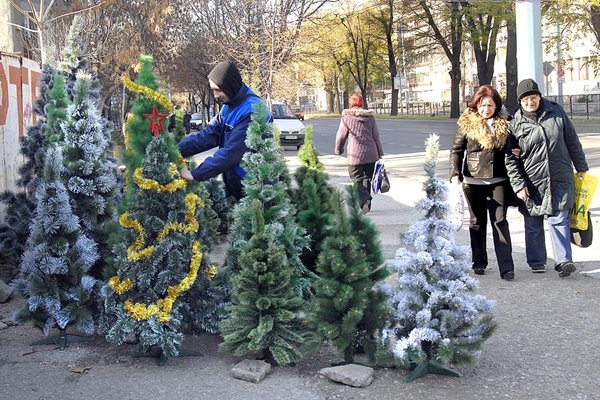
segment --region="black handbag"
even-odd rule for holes
[[[390,189],[390,184],[385,167],[381,167],[381,178],[380,191],[381,193],[385,193],[389,191]]]
[[[570,232],[570,239],[571,243],[575,245],[580,247],[585,248],[589,247],[592,243],[593,239],[593,228],[590,211],[589,210],[587,214],[588,218],[588,225],[586,230],[582,230],[576,229],[571,227]]]

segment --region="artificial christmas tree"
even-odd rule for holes
[[[194,193],[185,194],[186,181],[180,178],[176,165],[169,160],[164,134],[153,139],[148,145],[147,156],[142,165],[132,175],[134,184],[138,186],[138,201],[120,216],[121,225],[127,229],[127,242],[114,247],[117,272],[102,289],[105,311],[102,321],[102,328],[110,342],[121,344],[129,334],[137,334],[143,353],[152,354],[156,348],[161,364],[171,357],[179,355],[183,337],[182,294],[191,288],[200,273],[213,277],[215,273],[203,259],[202,245],[197,236],[199,226],[196,215],[205,203]]]
[[[43,330],[44,334],[48,335],[51,328],[57,325],[61,332],[57,342],[63,349],[67,346],[70,338],[66,333],[67,326],[72,326],[89,335],[94,331],[94,306],[92,296],[96,280],[87,273],[98,257],[94,242],[80,231],[79,221],[72,211],[67,191],[61,180],[63,169],[62,149],[54,142],[49,148],[46,157],[46,166],[43,179],[39,180],[36,196],[37,204],[25,253],[22,258],[19,278],[13,284],[16,290],[28,298],[27,306],[23,307],[16,315],[17,321],[34,320]]]
[[[305,141],[298,153],[298,157],[302,165],[295,171],[294,176],[296,187],[291,190],[291,197],[298,210],[298,217],[300,225],[307,231],[309,239],[309,245],[302,250],[301,261],[312,272],[316,271],[316,261],[320,252],[322,243],[329,232],[334,223],[333,212],[334,208],[333,201],[333,195],[334,189],[328,184],[328,177],[324,170],[323,164],[319,161],[317,151],[312,141],[312,125],[306,128]]]
[[[120,212],[136,204],[138,186],[135,183],[132,175],[141,165],[146,155],[146,148],[152,139],[152,135],[146,134],[149,130],[155,134],[160,134],[166,127],[166,116],[173,111],[173,106],[167,97],[157,92],[159,84],[152,70],[153,57],[143,54],[140,59],[139,73],[134,83],[126,76],[121,80],[128,89],[136,94],[134,101],[125,125],[125,146],[124,159],[126,166],[126,191]],[[178,167],[184,167],[178,151],[169,136],[165,135],[164,139],[170,162],[176,163]]]
[[[113,159],[109,157],[110,132],[99,113],[97,106],[90,94],[92,79],[90,75],[79,72],[73,87],[73,102],[68,108],[68,121],[62,125],[64,134],[64,158],[66,167],[64,177],[73,206],[73,211],[79,218],[83,231],[97,243],[101,259],[97,266],[92,270],[92,275],[99,279],[102,277],[103,260],[108,258],[111,252],[110,246],[107,242],[110,232],[114,230],[116,225],[116,209],[117,167]]]
[[[298,316],[304,302],[294,292],[289,282],[293,272],[286,262],[285,250],[266,229],[263,212],[263,205],[258,199],[254,199],[252,205],[254,218],[253,225],[253,234],[243,251],[239,263],[240,269],[233,280],[232,305],[227,308],[228,316],[220,325],[224,340],[219,346],[220,350],[230,352],[237,356],[243,356],[251,353],[255,353],[282,366],[297,362],[303,355],[312,337]]]
[[[16,184],[23,189],[23,193],[16,194],[8,191],[0,194],[0,201],[6,205],[6,217],[4,223],[0,224],[0,278],[8,282],[18,274],[21,257],[26,247],[26,242],[29,235],[29,228],[35,208],[35,203],[31,198],[37,187],[37,182],[43,174],[46,153],[48,148],[48,142],[45,135],[46,117],[46,106],[49,101],[49,93],[53,85],[55,72],[50,66],[46,65],[42,67],[42,73],[40,83],[39,96],[34,104],[33,112],[36,117],[36,123],[27,129],[27,133],[22,139],[20,151],[24,158],[24,162],[19,168],[19,178]]]
[[[370,358],[374,356],[376,332],[383,327],[384,320],[379,314],[381,310],[381,300],[377,294],[375,285],[388,274],[384,267],[371,265],[364,250],[352,231],[352,227],[340,200],[335,215],[337,223],[332,233],[324,240],[317,264],[318,277],[314,286],[315,295],[308,310],[308,317],[323,338],[330,340],[336,352],[342,355],[345,363],[352,363],[355,354],[361,347],[369,352]],[[377,312],[379,315],[369,315],[368,312]]]
[[[232,214],[233,223],[230,228],[229,245],[226,256],[226,271],[229,282],[240,270],[239,260],[246,246],[252,235],[252,223],[254,216],[251,206],[254,200],[259,200],[263,207],[265,218],[265,230],[285,249],[287,260],[293,271],[292,284],[297,293],[303,296],[310,296],[311,274],[302,263],[298,255],[307,244],[304,231],[295,220],[295,208],[291,202],[287,191],[289,186],[281,179],[287,172],[287,166],[270,133],[272,128],[266,121],[267,109],[262,103],[255,108],[247,134],[246,144],[249,149],[244,156],[241,164],[246,173],[242,183],[246,195],[236,204]]]
[[[125,230],[125,239],[113,248],[115,274],[103,288],[104,310],[101,327],[109,341],[121,344],[129,334],[138,336],[143,355],[159,355],[161,364],[171,357],[180,355],[184,329],[198,322],[193,314],[203,311],[193,309],[186,302],[186,293],[197,288],[198,275],[207,280],[216,275],[216,267],[209,266],[202,240],[210,237],[199,221],[216,220],[216,215],[208,216],[205,203],[196,193],[187,192],[188,184],[179,174],[181,158],[162,123],[166,115],[162,110],[173,108],[168,100],[155,90],[158,86],[151,69],[152,58],[141,56],[142,66],[136,83],[124,78],[126,86],[137,93],[127,125],[126,156],[128,180],[125,209],[118,219]]]
[[[425,216],[411,225],[404,239],[404,247],[397,250],[396,259],[388,266],[395,274],[396,283],[385,287],[392,309],[392,317],[384,332],[398,361],[403,365],[414,367],[414,371],[408,378],[409,382],[429,373],[435,373],[460,376],[458,372],[448,368],[449,364],[463,364],[472,362],[478,355],[482,344],[490,336],[495,326],[492,313],[495,304],[482,296],[473,294],[479,282],[468,274],[470,267],[468,247],[454,244],[454,227],[447,217],[449,210],[446,185],[435,173],[439,148],[439,136],[433,135],[427,139],[425,171],[428,177],[424,184],[426,197],[415,205]]]

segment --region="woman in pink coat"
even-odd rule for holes
[[[347,140],[347,160],[349,175],[358,188],[360,203],[363,213],[370,211],[371,207],[371,182],[376,161],[384,155],[382,145],[379,138],[379,134],[374,115],[374,111],[363,109],[363,97],[357,93],[353,93],[350,98],[350,109],[343,110],[339,127],[336,135],[335,154],[341,156],[344,152],[344,147]]]

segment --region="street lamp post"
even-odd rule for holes
[[[517,0],[515,4],[516,19],[517,43],[518,77],[518,81],[528,78],[532,78],[539,84],[543,82],[542,65],[542,46],[541,23],[541,13],[540,0]]]

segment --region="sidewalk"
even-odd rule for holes
[[[276,368],[259,385],[233,379],[228,371],[241,359],[217,352],[218,336],[209,335],[185,338],[184,347],[202,352],[204,357],[176,358],[159,368],[155,360],[133,357],[136,345],[112,346],[98,336],[91,342],[74,344],[62,352],[51,346],[30,346],[31,342],[40,338],[42,333],[26,324],[0,330],[0,398],[26,400],[102,400],[106,399],[133,400],[165,399],[214,400],[303,400],[364,399],[393,400],[406,398],[415,400],[548,399],[598,399],[600,395],[600,317],[598,272],[600,268],[600,238],[588,249],[574,248],[574,258],[581,269],[569,278],[561,279],[551,269],[545,274],[530,273],[525,261],[522,218],[515,208],[509,214],[516,268],[516,280],[509,282],[500,279],[494,260],[491,237],[487,240],[491,263],[485,276],[477,276],[480,281],[479,293],[496,301],[496,331],[483,347],[481,357],[474,367],[460,369],[464,377],[458,378],[431,375],[406,384],[407,371],[392,369],[377,370],[374,382],[367,388],[357,389],[330,382],[320,377],[318,371],[337,359],[327,349],[300,362],[296,367]],[[374,197],[372,212],[367,215],[379,226],[385,257],[390,259],[401,244],[401,235],[411,223],[420,217],[412,205],[423,196],[423,153],[384,158],[391,181],[391,192]],[[322,158],[333,183],[339,187],[349,183],[345,159],[329,156]],[[600,165],[600,136],[586,145],[586,153],[592,165]],[[6,304],[0,304],[0,320],[8,319],[12,310],[24,303],[23,299],[14,299]],[[600,193],[593,202],[595,230],[599,236]],[[456,235],[457,244],[468,245],[467,221]],[[447,152],[441,152],[438,170],[441,177],[447,176]],[[600,168],[593,168],[591,172],[600,177]],[[288,157],[292,166],[294,157]]]

